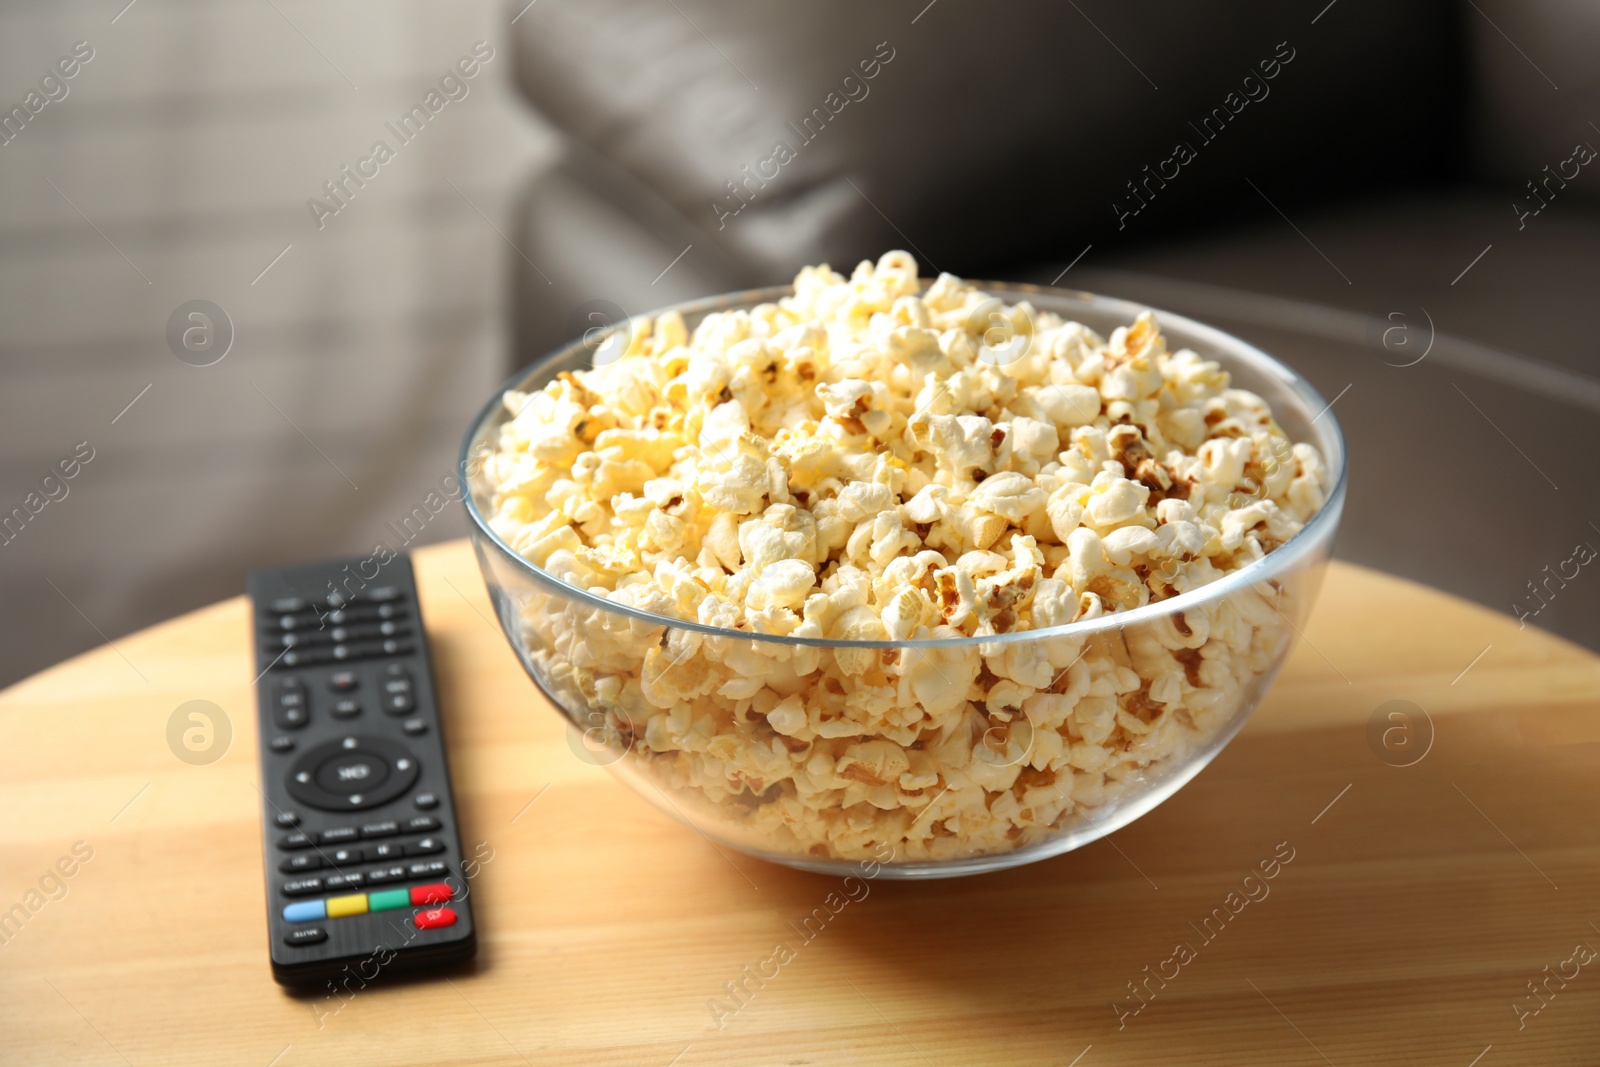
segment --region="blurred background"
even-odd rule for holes
[[[451,539],[465,530],[450,478],[466,423],[515,367],[592,326],[688,297],[787,280],[807,262],[839,267],[902,246],[933,272],[1060,284],[1143,301],[1239,332],[1308,376],[1331,402],[1350,442],[1353,485],[1339,555],[1466,596],[1600,649],[1599,583],[1581,548],[1600,545],[1594,469],[1600,450],[1600,166],[1600,6],[1575,0],[1310,0],[1173,4],[810,0],[541,0],[311,4],[300,0],[68,0],[0,7],[0,594],[6,610],[0,685],[179,612],[240,592],[252,566]]]

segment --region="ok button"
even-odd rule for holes
[[[387,763],[382,757],[370,752],[353,752],[336,755],[322,763],[315,773],[315,781],[320,788],[335,795],[346,795],[370,792],[379,787],[388,778],[390,769]]]

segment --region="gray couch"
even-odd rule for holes
[[[713,292],[784,281],[809,261],[848,267],[891,246],[911,249],[930,272],[1060,283],[1125,296],[1217,323],[1274,350],[1334,398],[1351,445],[1354,481],[1340,555],[1454,591],[1506,612],[1532,601],[1528,586],[1585,540],[1600,549],[1600,512],[1588,490],[1600,444],[1599,179],[1585,158],[1600,142],[1600,7],[1557,0],[1172,4],[897,3],[592,0],[531,6],[515,21],[517,80],[530,103],[565,136],[565,158],[527,189],[509,257],[517,360],[525,362],[598,321]],[[1588,593],[1558,596],[1532,622],[1600,649],[1600,620]],[[1427,359],[1406,365],[1428,338]]]

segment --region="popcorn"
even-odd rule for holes
[[[1187,349],[1172,353],[1149,312],[1105,338],[1026,304],[1011,307],[946,274],[920,292],[913,258],[894,251],[843,276],[824,266],[800,271],[791,298],[707,316],[691,331],[675,311],[633,323],[624,356],[592,371],[563,374],[539,392],[505,394],[509,417],[482,468],[494,491],[489,524],[512,548],[562,582],[661,618],[646,622],[539,590],[517,603],[521,641],[540,683],[588,727],[600,713],[643,775],[714,817],[725,835],[768,853],[851,860],[890,843],[901,861],[944,860],[1026,848],[1071,830],[1224,732],[1286,651],[1294,613],[1311,593],[1286,574],[1227,598],[1124,626],[1027,636],[1157,603],[1221,578],[1284,544],[1325,504],[1332,476],[1314,446],[1289,441],[1260,397],[1232,387],[1224,370]],[[751,639],[751,634],[908,645],[828,647]],[[710,635],[669,625],[673,618],[716,628]],[[995,350],[1021,352],[1002,367]]]

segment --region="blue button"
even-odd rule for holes
[[[291,903],[283,908],[283,919],[288,922],[305,922],[325,919],[326,915],[326,907],[323,899]]]

